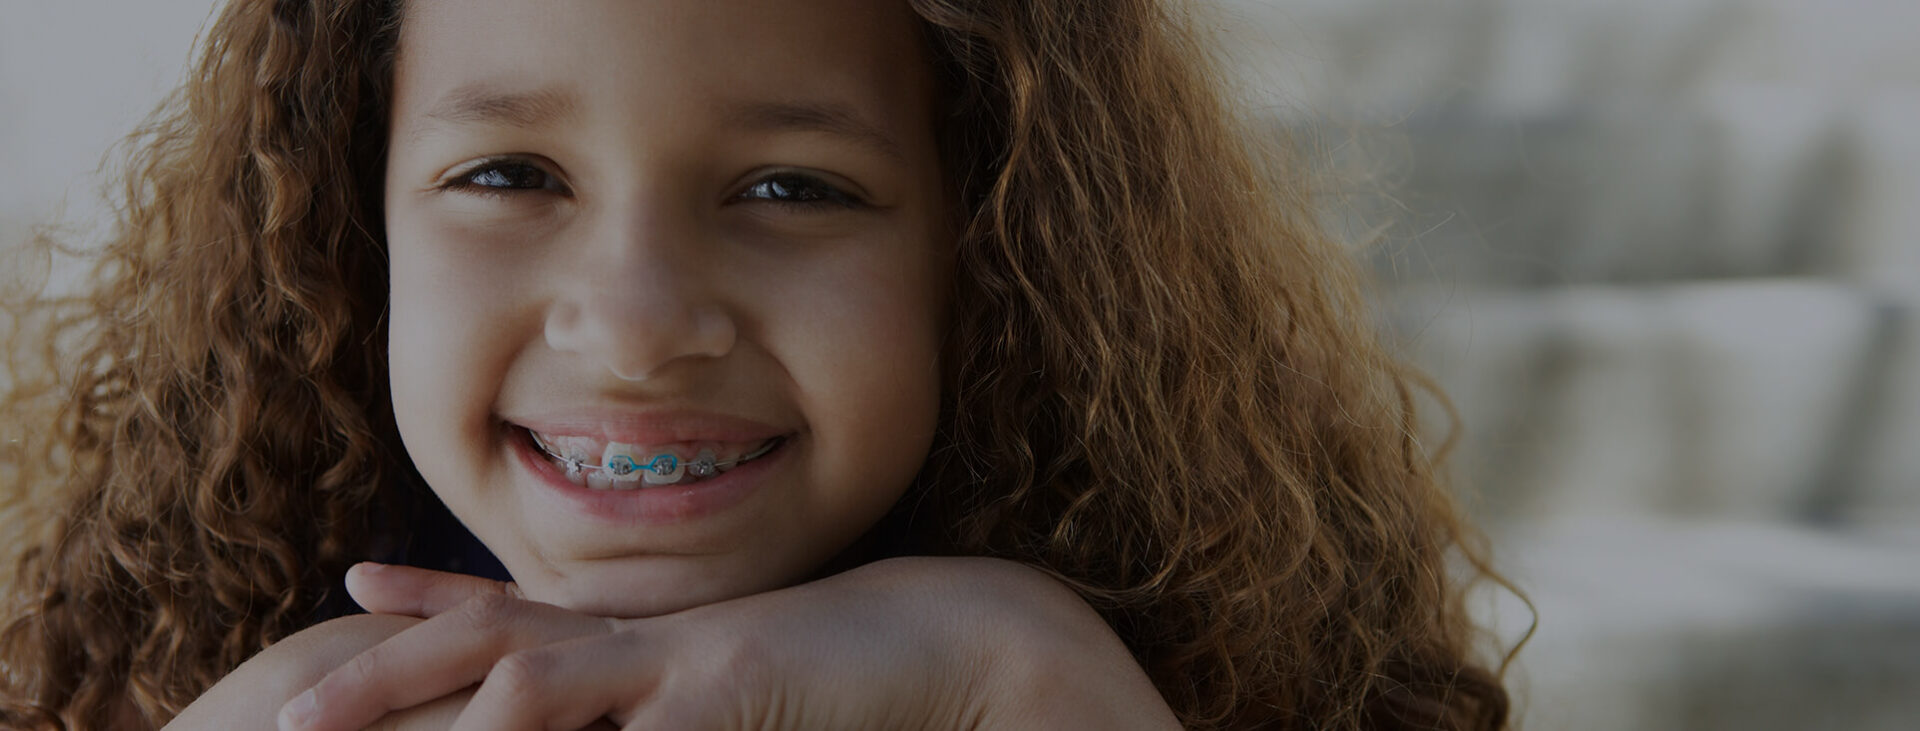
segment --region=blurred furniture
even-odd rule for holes
[[[1458,408],[1466,430],[1451,469],[1495,541],[1498,559],[1539,607],[1538,635],[1520,657],[1516,682],[1527,729],[1920,729],[1920,46],[1906,37],[1920,24],[1920,5],[1864,0],[1819,4],[1772,0],[1225,0],[1218,21],[1254,97],[1329,174],[1323,184],[1332,223],[1359,246],[1383,289],[1379,315],[1408,354],[1437,378]],[[1519,601],[1489,592],[1482,608],[1508,640],[1531,619]]]

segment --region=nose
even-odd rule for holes
[[[693,248],[676,243],[689,237],[688,231],[636,222],[585,243],[573,275],[559,280],[544,322],[544,338],[553,350],[578,354],[600,364],[621,380],[642,381],[658,376],[669,364],[690,359],[722,357],[732,350],[738,334],[734,320],[710,285],[715,280],[692,258]]]

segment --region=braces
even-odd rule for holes
[[[602,465],[586,464],[581,460],[559,454],[536,433],[528,431],[535,446],[546,455],[565,464],[569,476],[575,475],[584,470],[602,470],[617,478],[628,478],[622,481],[638,480],[638,472],[649,471],[661,476],[671,475],[680,464],[677,456],[669,453],[657,455],[643,463],[639,463],[624,455],[619,456],[612,464]],[[729,461],[716,461],[710,457],[697,457],[686,462],[686,473],[696,478],[705,478],[716,474],[722,469],[728,469],[764,455],[785,441],[783,437],[768,442],[760,448]]]

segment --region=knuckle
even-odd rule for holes
[[[324,685],[329,686],[326,690],[376,690],[380,687],[378,683],[378,672],[384,660],[384,654],[377,647],[356,655],[332,673]]]
[[[720,700],[718,694],[704,693],[681,693],[666,697],[643,708],[625,729],[718,729],[761,728],[744,722],[746,715],[739,712],[737,706]]]
[[[511,653],[505,656],[490,671],[485,682],[497,699],[516,705],[523,702],[544,697],[549,683],[557,666],[557,659],[552,653],[535,650]]]
[[[325,683],[332,684],[343,679],[332,677],[357,657],[381,647],[381,643],[420,620],[376,615],[352,615],[317,624],[277,643],[248,662],[249,671],[263,673],[293,693]]]
[[[323,705],[331,705],[344,702],[357,706],[384,703],[386,685],[381,682],[378,674],[383,663],[382,657],[373,650],[369,650],[353,657],[329,673],[316,684],[312,686],[312,690]]]
[[[475,597],[463,603],[460,610],[463,618],[471,627],[485,634],[502,633],[512,628],[519,620],[522,610],[519,600],[502,594],[488,594]]]

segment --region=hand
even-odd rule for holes
[[[1172,716],[1110,630],[1077,597],[1038,572],[994,560],[913,558],[880,562],[816,582],[654,618],[621,620],[592,617],[521,598],[511,585],[402,567],[359,566],[349,574],[349,591],[370,611],[427,618],[341,666],[281,711],[281,729],[359,729],[395,712],[479,686],[454,724],[455,729],[582,729],[598,722],[630,729],[996,728],[1013,726],[1056,727],[1064,719],[1085,726],[1177,728]]]
[[[223,677],[166,725],[168,731],[205,729],[258,728],[271,722],[286,700],[303,691],[357,655],[422,620],[412,617],[364,614],[341,617],[312,626],[272,644]],[[394,729],[446,729],[453,719],[443,702],[420,706],[382,720]]]

